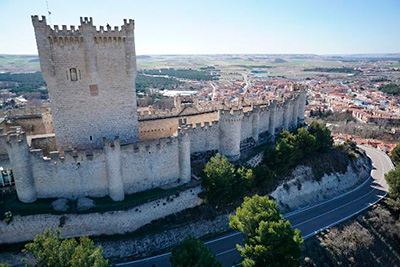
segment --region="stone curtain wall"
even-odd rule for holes
[[[10,224],[0,221],[0,243],[5,244],[10,243],[23,242],[33,240],[36,235],[41,233],[47,228],[53,229],[59,228],[63,237],[67,238],[72,237],[106,235],[123,234],[134,231],[147,224],[152,221],[180,211],[200,205],[203,201],[197,196],[201,191],[200,186],[181,192],[177,195],[170,196],[122,211],[115,211],[100,213],[53,215],[47,214],[24,216],[14,216],[13,220]]]
[[[220,131],[218,122],[214,122],[212,123],[205,123],[202,127],[200,123],[199,123],[189,130],[188,133],[190,137],[190,146],[191,144],[190,150],[191,154],[200,152],[204,152],[212,150],[218,150],[219,146],[219,133]]]
[[[186,169],[187,164],[190,163],[190,155],[186,155],[189,150],[183,147],[190,146],[190,142],[179,142],[180,138],[174,137],[120,146],[118,138],[103,150],[98,148],[88,155],[86,151],[74,151],[66,150],[62,156],[58,151],[50,152],[49,158],[43,156],[43,150],[37,149],[29,151],[25,133],[16,133],[4,136],[4,142],[8,150],[16,181],[18,197],[24,202],[32,202],[39,198],[80,197],[84,196],[97,197],[105,196],[110,193],[110,197],[115,200],[121,200],[121,195],[135,193],[173,183],[185,183],[190,181],[190,173]],[[119,189],[115,196],[111,192],[116,185]],[[186,154],[184,158],[179,155],[180,151]],[[105,153],[109,147],[113,153]],[[180,166],[185,171],[181,175]]]
[[[203,113],[187,116],[182,115],[178,115],[173,117],[168,117],[156,119],[147,119],[139,120],[139,133],[141,141],[152,140],[171,136],[177,132],[179,125],[179,121],[183,117],[185,117],[187,121],[187,124],[194,126],[198,124],[204,125],[206,122],[210,123],[218,120],[218,112],[211,112],[207,113]]]

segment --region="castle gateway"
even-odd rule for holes
[[[143,141],[139,140],[139,132],[143,132],[139,127],[136,101],[135,82],[137,70],[134,37],[134,20],[125,20],[121,27],[102,27],[96,29],[91,18],[81,18],[81,24],[76,28],[72,25],[69,30],[65,25],[51,27],[47,25],[45,17],[32,16],[42,73],[48,87],[53,124],[55,131],[57,151],[46,153],[41,149],[34,149],[28,146],[25,133],[17,127],[3,134],[3,141],[7,149],[14,175],[19,200],[26,203],[33,202],[38,198],[53,198],[100,197],[109,196],[116,201],[122,201],[125,195],[147,190],[169,184],[182,184],[191,181],[191,155],[204,153],[210,151],[218,151],[233,161],[240,159],[241,146],[258,143],[260,137],[273,136],[277,130],[294,128],[303,123],[306,100],[305,89],[295,85],[289,98],[277,100],[262,99],[250,101],[245,99],[234,103],[211,103],[206,110],[197,109],[199,113],[216,114],[215,120],[197,123],[181,114],[167,113],[156,124],[163,124],[163,120],[176,121],[177,131],[168,137]],[[150,122],[146,127],[147,132],[152,131]]]

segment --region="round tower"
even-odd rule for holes
[[[180,129],[178,133],[179,149],[179,163],[180,179],[182,183],[186,183],[190,182],[191,176],[191,172],[190,151],[190,138],[188,134]]]
[[[234,161],[238,160],[240,157],[240,151],[241,129],[241,124],[243,115],[242,110],[219,110],[219,152],[227,157],[229,160]]]
[[[293,105],[293,116],[292,114],[293,123],[292,121],[293,127],[297,128],[298,124],[298,118],[299,102],[299,96],[298,94],[294,100]]]
[[[274,138],[275,134],[276,122],[275,115],[276,117],[276,109],[277,107],[276,100],[273,100],[269,107],[269,127],[268,131],[270,135]]]
[[[16,132],[2,137],[5,144],[9,156],[14,178],[17,195],[19,200],[25,203],[29,203],[33,202],[37,200],[37,196],[35,184],[32,173],[31,165],[30,160],[30,154],[29,147],[27,143],[25,133]]]
[[[290,116],[291,104],[289,99],[285,99],[285,103],[284,101],[283,106],[284,111],[283,118],[283,129],[288,130],[290,125]]]
[[[299,124],[304,124],[304,116],[306,104],[306,91],[304,87],[303,86],[300,90],[299,101],[299,105],[298,114]]]
[[[120,201],[124,200],[124,189],[122,175],[121,155],[120,150],[120,142],[119,138],[116,138],[113,143],[113,147],[110,141],[104,139],[104,149],[106,161],[107,176],[109,191],[109,195],[112,200],[116,201]]]
[[[259,139],[259,133],[260,115],[260,108],[258,107],[254,107],[253,110],[252,131],[252,136],[253,140],[257,143]]]

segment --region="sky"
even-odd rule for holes
[[[135,19],[135,33],[136,51],[138,55],[167,54],[354,54],[377,53],[400,53],[400,0],[265,0],[261,1],[253,0],[230,1],[220,0],[100,0],[46,0],[51,11],[51,25],[79,25],[79,17],[93,17],[94,24],[98,26],[109,24],[113,26],[121,25],[125,17]],[[0,0],[0,54],[37,54],[34,32],[31,22],[31,15],[47,15],[47,6],[45,0]]]

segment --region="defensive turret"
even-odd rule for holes
[[[219,152],[227,157],[229,160],[234,161],[238,160],[240,157],[240,152],[241,130],[241,125],[243,114],[242,110],[236,110],[230,109],[232,110],[219,110],[219,125],[220,129],[219,138],[220,142],[219,143]]]
[[[20,128],[16,130],[16,131],[3,136],[2,138],[3,142],[6,146],[12,168],[17,194],[19,200],[25,203],[30,203],[36,201],[37,197],[34,178],[33,178],[30,159],[30,153],[26,138],[26,134],[24,132],[20,132]]]

